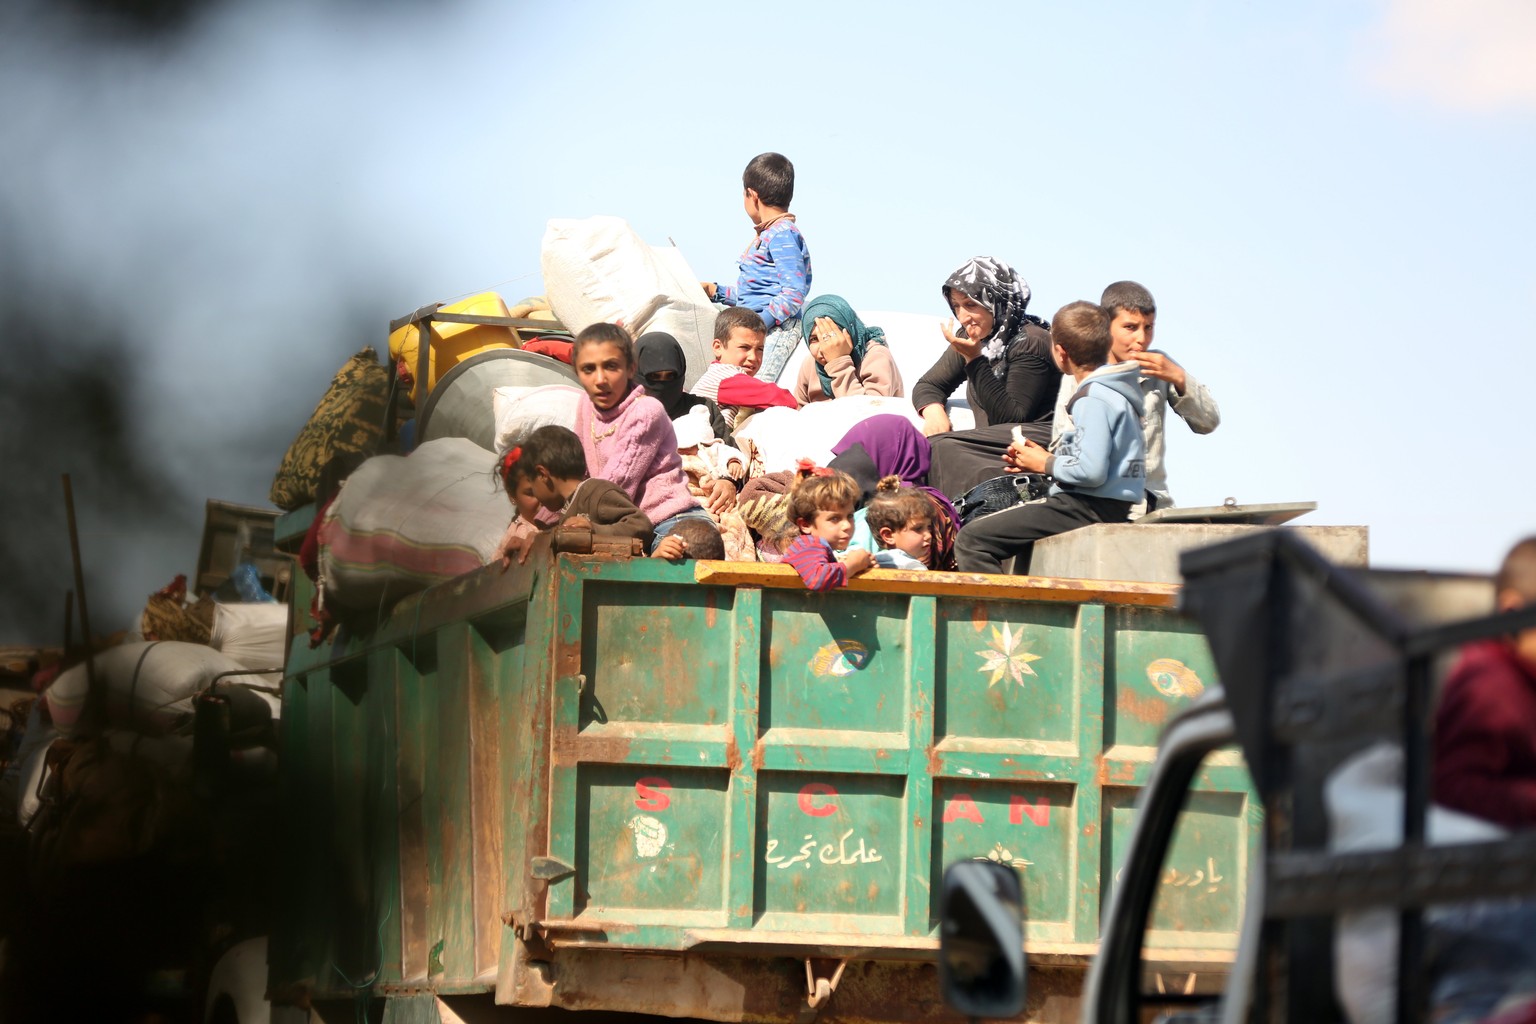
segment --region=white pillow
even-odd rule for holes
[[[762,460],[764,472],[793,470],[799,458],[810,458],[818,465],[826,465],[832,457],[832,448],[856,425],[871,416],[889,414],[901,415],[920,428],[921,421],[909,399],[867,395],[855,395],[810,404],[797,410],[773,407],[757,412],[733,432],[739,442],[750,440]]]
[[[493,412],[495,423],[495,453],[498,457],[512,447],[520,445],[534,430],[547,425],[558,425],[574,429],[579,405],[584,393],[580,388],[569,385],[545,385],[534,387],[506,386],[496,388],[493,394]]]

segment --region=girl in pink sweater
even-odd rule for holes
[[[622,488],[655,526],[652,550],[684,519],[695,518],[713,522],[688,489],[673,427],[662,405],[633,380],[636,365],[633,343],[627,331],[618,325],[598,322],[580,331],[573,345],[573,364],[588,400],[578,406],[576,425],[591,476],[612,482]]]

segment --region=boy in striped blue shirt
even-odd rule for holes
[[[768,332],[762,364],[755,375],[760,379],[776,383],[800,339],[799,318],[811,285],[811,264],[805,240],[788,208],[794,193],[794,168],[790,161],[778,153],[762,153],[751,160],[743,173],[743,206],[755,229],[754,239],[738,260],[739,276],[734,286],[700,282],[710,299],[728,306],[746,306],[761,315]]]

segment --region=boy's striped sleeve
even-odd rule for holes
[[[802,535],[791,544],[783,559],[792,565],[810,590],[825,591],[844,586],[847,581],[847,573],[845,568],[822,542],[808,535]]]
[[[789,227],[776,231],[770,228],[765,242],[773,272],[779,283],[779,292],[770,298],[763,313],[764,319],[770,330],[787,320],[799,315],[805,304],[809,286],[810,271],[808,254],[805,249],[802,234]]]

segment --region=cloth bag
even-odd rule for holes
[[[401,597],[488,564],[499,552],[499,543],[513,515],[510,502],[494,471],[495,456],[465,438],[446,437],[425,442],[408,456],[379,456],[367,461],[348,478],[329,507],[319,531],[319,572],[326,604],[365,612],[382,613]]]
[[[370,346],[357,353],[338,371],[316,409],[287,450],[273,481],[269,496],[270,501],[280,509],[290,511],[315,500],[322,469],[339,453],[374,454],[382,442],[389,387],[388,371],[378,361],[375,350]]]

